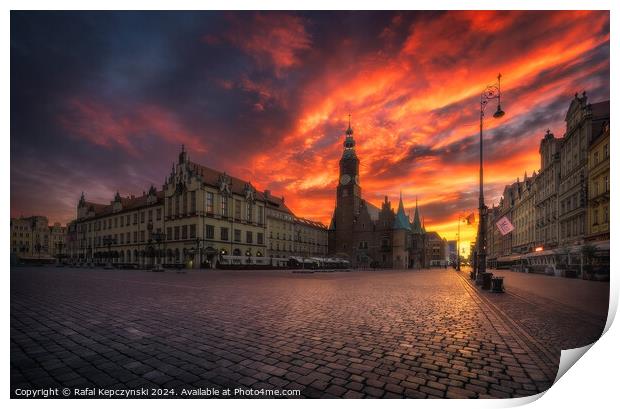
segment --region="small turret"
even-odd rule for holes
[[[186,151],[185,150],[184,145],[182,145],[182,148],[180,153],[179,154],[179,164],[182,164],[186,162],[188,156]]]

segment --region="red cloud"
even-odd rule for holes
[[[125,110],[115,109],[108,105],[87,99],[78,97],[69,99],[64,114],[59,117],[59,121],[62,127],[73,137],[86,140],[94,144],[108,148],[120,147],[132,155],[137,155],[139,151],[139,143],[147,138],[156,137],[175,144],[184,144],[199,153],[204,153],[208,149],[200,136],[180,122],[175,114],[155,105],[142,105]]]
[[[299,54],[304,51],[310,49],[312,43],[311,38],[306,29],[302,18],[288,14],[276,12],[274,13],[255,13],[250,21],[231,17],[232,22],[231,27],[222,37],[225,41],[234,45],[253,57],[257,63],[263,66],[273,66],[277,74],[285,70],[300,64],[301,60]],[[212,34],[204,38],[210,44],[214,44],[218,41]]]
[[[329,223],[333,209],[342,134],[348,113],[352,111],[358,154],[361,159],[361,179],[365,198],[378,204],[385,193],[394,199],[401,188],[411,207],[415,194],[419,195],[426,206],[441,206],[451,197],[445,193],[469,191],[469,196],[477,197],[477,170],[476,157],[464,162],[466,152],[452,151],[450,155],[416,159],[405,166],[407,153],[412,146],[422,144],[436,150],[455,144],[462,144],[466,137],[477,134],[477,99],[485,85],[493,81],[499,70],[504,74],[504,106],[509,114],[500,121],[487,120],[485,125],[487,138],[526,121],[534,111],[558,99],[566,99],[566,108],[574,91],[600,85],[589,80],[608,68],[609,60],[540,80],[546,70],[568,68],[574,64],[583,64],[589,51],[610,41],[605,29],[609,21],[608,12],[450,12],[438,18],[419,21],[411,26],[408,38],[395,53],[378,55],[373,51],[355,56],[355,64],[343,64],[337,55],[325,60],[325,73],[304,85],[301,114],[293,131],[276,137],[280,143],[254,158],[253,167],[263,186],[276,186],[287,195],[289,205],[299,213]],[[500,186],[486,192],[490,202],[497,198],[505,184],[539,167],[538,142],[545,129],[551,125],[560,136],[564,125],[561,121],[536,124],[518,139],[509,139],[506,146],[510,155],[486,156],[486,186]],[[435,229],[449,238],[455,234],[454,213],[428,220],[428,229]],[[393,42],[393,22],[382,34]],[[466,240],[474,238],[475,228],[465,230],[462,237]],[[389,177],[378,169],[388,170]],[[554,116],[563,118],[563,111]]]
[[[286,203],[300,215],[321,220],[328,225],[332,215],[341,145],[348,114],[352,112],[364,197],[377,205],[387,193],[393,202],[402,189],[407,207],[413,206],[417,194],[429,228],[453,240],[456,230],[456,209],[466,212],[474,211],[477,204],[477,159],[478,99],[481,91],[502,70],[503,105],[508,115],[496,122],[490,116],[485,123],[486,146],[485,173],[487,203],[496,202],[505,184],[539,167],[538,142],[548,126],[560,137],[563,132],[563,115],[574,92],[607,86],[601,75],[609,70],[609,58],[589,62],[592,51],[609,43],[609,12],[451,12],[418,20],[407,28],[405,19],[397,16],[377,35],[390,46],[380,50],[363,48],[353,56],[339,51],[321,54],[321,70],[295,84],[297,98],[293,100],[289,91],[278,86],[281,72],[293,68],[304,69],[304,53],[314,52],[304,19],[285,13],[256,13],[248,19],[231,18],[231,29],[218,37],[204,38],[211,45],[227,41],[253,57],[259,66],[274,68],[277,78],[249,79],[248,75],[218,83],[222,88],[243,90],[254,97],[250,105],[257,112],[274,105],[298,110],[292,129],[277,123],[262,123],[256,133],[269,133],[270,143],[258,154],[244,156],[244,161],[229,161],[225,170],[251,180],[260,188],[269,188],[276,194],[286,196]],[[194,150],[206,150],[197,133],[181,123],[173,113],[156,106],[139,106],[126,112],[84,99],[70,100],[70,114],[62,118],[66,129],[76,136],[106,147],[117,145],[131,152],[137,140],[155,134],[173,144],[184,143]],[[463,246],[475,236],[475,226],[462,229]],[[334,44],[350,44],[349,38],[334,38]],[[567,101],[558,107],[557,101]]]

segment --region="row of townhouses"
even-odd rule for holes
[[[512,184],[506,186],[498,205],[490,208],[487,214],[487,261],[490,267],[504,267],[518,265],[536,268],[536,263],[543,269],[559,264],[582,264],[581,249],[589,244],[608,256],[610,231],[610,170],[609,101],[589,104],[585,92],[581,95],[576,94],[569,107],[565,117],[566,129],[563,137],[557,137],[548,129],[540,143],[540,169],[530,175],[526,173]],[[504,217],[511,221],[515,229],[506,235],[501,234],[495,223]],[[572,260],[559,261],[558,254],[570,258],[573,254]]]
[[[43,216],[33,216],[29,217],[23,217],[11,218],[10,223],[10,239],[11,255],[23,259],[31,259],[35,260],[54,259],[64,252],[66,233],[66,227],[62,226],[58,222],[50,226],[47,218]]]

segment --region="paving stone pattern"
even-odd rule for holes
[[[570,308],[556,302],[541,306],[516,297],[497,301],[470,285],[465,278],[452,270],[350,272],[299,274],[283,271],[191,271],[187,273],[31,267],[11,270],[11,389],[52,387],[159,388],[236,388],[300,390],[302,398],[504,398],[535,394],[548,388],[555,377],[560,353],[554,342],[575,344],[594,337],[603,330],[592,323],[587,331],[577,333],[562,321],[570,319]],[[502,311],[512,315],[508,321]]]

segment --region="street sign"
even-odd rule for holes
[[[509,233],[514,230],[514,227],[510,221],[505,215],[504,217],[497,221],[496,225],[502,235],[505,235]]]

